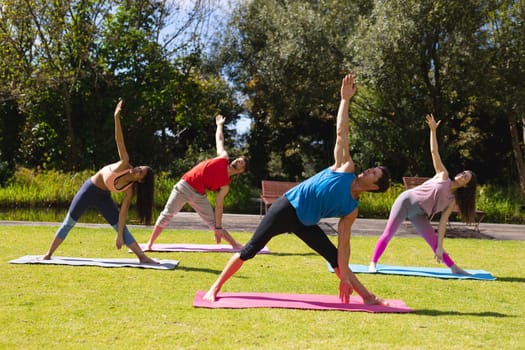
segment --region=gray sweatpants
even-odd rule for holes
[[[214,211],[206,196],[195,191],[185,180],[181,179],[175,184],[166,204],[163,210],[160,214],[156,222],[156,226],[164,228],[169,224],[172,219],[182,208],[188,202],[194,210],[195,210],[212,231],[215,227],[215,220]]]

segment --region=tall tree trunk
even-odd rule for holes
[[[78,155],[77,144],[74,130],[73,126],[73,122],[71,102],[71,95],[66,86],[62,86],[62,94],[64,99],[66,119],[67,119],[68,133],[68,140],[70,144],[70,148],[69,161],[70,170],[76,170],[78,166]]]
[[[525,117],[521,118],[522,137],[521,141],[519,138],[519,134],[518,130],[519,126],[518,120],[513,118],[509,118],[509,125],[512,143],[512,146],[515,159],[516,162],[522,195],[525,197],[525,158],[524,154],[525,150],[524,148],[525,136]]]

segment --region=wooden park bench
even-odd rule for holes
[[[261,180],[261,191],[260,212],[260,216],[264,215],[263,214],[263,206],[265,215],[266,213],[270,205],[271,205],[281,196],[290,189],[300,183],[298,182],[289,182],[281,181],[265,180]]]
[[[404,177],[402,178],[405,189],[406,190],[415,187],[421,184],[430,179],[429,177]],[[476,216],[474,224],[473,222],[474,229],[478,232],[479,232],[479,225],[485,216],[485,212],[484,212],[480,210],[476,209]],[[459,210],[457,206],[453,209],[453,213],[454,213],[459,216]],[[432,217],[428,220],[432,220],[433,216]],[[449,220],[449,224],[450,226],[450,222]]]

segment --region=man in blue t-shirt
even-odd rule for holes
[[[348,74],[342,79],[341,97],[336,124],[337,137],[334,149],[334,164],[289,190],[272,205],[250,240],[239,253],[234,254],[218,278],[205,295],[204,300],[214,301],[223,284],[243,265],[244,261],[252,258],[276,235],[288,232],[292,232],[329,262],[340,280],[339,293],[342,302],[348,303],[351,295],[354,290],[360,295],[366,304],[383,304],[383,300],[368,291],[359,281],[349,268],[351,227],[357,217],[359,196],[363,192],[385,192],[389,186],[389,171],[384,167],[369,168],[356,177],[354,163],[349,152],[349,108],[350,100],[357,90],[354,74]],[[338,228],[338,247],[337,249],[318,225],[320,218],[340,217]]]

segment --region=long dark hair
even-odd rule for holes
[[[137,207],[137,213],[139,220],[139,222],[150,226],[152,219],[152,215],[154,195],[154,177],[153,170],[149,167],[147,167],[147,171],[142,182],[136,182],[135,187],[137,195],[137,199],[136,203]]]
[[[454,193],[456,203],[460,213],[462,221],[467,223],[471,223],[475,222],[476,216],[476,197],[477,181],[477,177],[475,173],[471,171],[469,171],[471,174],[471,179],[465,187],[461,187],[456,189]]]

